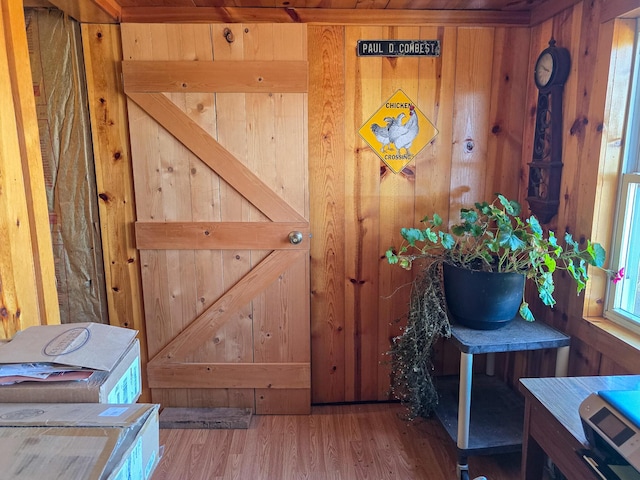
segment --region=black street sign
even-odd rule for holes
[[[389,57],[412,56],[422,56],[435,57],[440,56],[440,40],[358,40],[357,45],[357,56],[380,56]]]

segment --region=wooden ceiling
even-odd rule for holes
[[[357,0],[111,0],[123,8],[134,7],[143,8],[166,7],[263,7],[327,8],[350,9],[404,9],[427,10],[465,10],[528,11],[537,5],[542,4],[544,0],[367,0],[363,1]]]
[[[337,24],[426,25],[433,24],[530,26],[551,17],[560,11],[571,6],[581,0],[24,0],[24,6],[40,6],[51,4],[81,22],[100,23],[141,22],[297,22],[317,24]]]

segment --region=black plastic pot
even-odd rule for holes
[[[457,267],[444,263],[443,268],[444,287],[447,305],[450,315],[455,322],[471,328],[482,330],[493,330],[506,325],[516,317],[522,300],[525,281],[525,276],[517,273],[501,273],[476,271]]]

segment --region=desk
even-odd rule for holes
[[[524,406],[518,396],[489,372],[489,376],[473,376],[473,355],[552,348],[557,348],[556,375],[566,375],[569,352],[570,337],[541,322],[528,322],[518,317],[507,325],[495,330],[477,330],[455,324],[451,325],[451,336],[449,340],[460,352],[460,375],[453,377],[439,377],[436,382],[440,399],[435,413],[458,447],[457,475],[460,480],[468,478],[467,456],[474,454],[490,454],[520,450],[522,442],[522,423]],[[487,363],[492,371],[492,357],[488,356]],[[472,412],[472,381],[474,399]]]
[[[540,480],[542,476],[545,452],[569,480],[600,480],[598,476],[591,470],[576,452],[588,447],[579,415],[579,405],[590,394],[600,390],[632,389],[640,386],[640,375],[550,378],[520,378],[520,391],[525,395],[525,411],[522,454],[522,480]]]

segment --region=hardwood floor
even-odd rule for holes
[[[283,416],[253,416],[249,430],[181,430],[161,429],[159,442],[165,446],[164,455],[151,480],[214,480],[218,479],[259,480],[364,480],[456,480],[456,450],[454,444],[437,420],[433,419],[410,422],[402,419],[404,409],[398,404],[379,403],[346,405],[314,406],[311,415]],[[520,477],[520,454],[505,454],[485,457],[470,457],[469,464],[471,477],[484,475],[490,480],[514,480]]]

